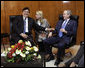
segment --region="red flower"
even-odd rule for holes
[[[21,48],[24,48],[24,46],[23,44]]]
[[[17,43],[18,47],[18,49],[20,49],[22,45],[21,43]]]
[[[18,48],[18,45],[16,43],[15,48]]]
[[[23,51],[23,48],[21,48],[21,51]]]

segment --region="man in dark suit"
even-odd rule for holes
[[[71,11],[69,10],[65,10],[63,13],[63,19],[65,20],[59,20],[56,26],[55,31],[49,33],[49,37],[48,35],[49,38],[43,41],[45,48],[46,53],[45,58],[47,61],[54,59],[53,55],[52,54],[52,47],[51,47],[53,44],[57,43],[57,46],[56,47],[58,48],[57,59],[55,63],[55,64],[59,64],[62,60],[62,56],[63,57],[65,52],[65,48],[64,48],[66,44],[69,44],[70,42],[71,37],[72,35],[76,35],[77,29],[77,22],[73,20],[70,19],[71,13]],[[52,36],[52,34],[57,34],[54,36]],[[50,46],[50,45],[51,45],[51,46]]]
[[[33,41],[32,32],[32,28],[36,29],[37,30],[43,30],[41,31],[49,30],[49,28],[44,28],[39,26],[35,23],[34,18],[33,20],[30,16],[29,18],[30,10],[28,7],[24,7],[26,8],[23,8],[22,13],[22,15],[18,16],[17,15],[13,23],[13,31],[14,31],[12,35],[12,38],[14,42],[13,44],[17,43],[19,40],[25,40],[23,41],[28,40],[33,44],[34,45],[35,45]]]

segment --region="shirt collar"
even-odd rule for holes
[[[25,20],[29,18],[25,18],[23,15],[23,20]]]
[[[69,19],[71,18],[67,19],[67,21],[71,20]]]
[[[70,18],[65,20],[68,22],[70,19]]]

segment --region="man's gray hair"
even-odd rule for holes
[[[66,10],[68,15],[72,15],[72,14],[71,10]]]

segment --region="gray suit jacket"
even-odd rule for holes
[[[48,34],[48,32],[46,31],[37,31],[36,29],[35,33],[36,33],[35,37],[37,42],[39,41],[40,42],[45,39],[46,39],[46,38]],[[40,26],[45,28],[49,28],[50,26],[47,20],[46,19],[42,19],[42,24],[41,21],[37,20],[36,23]],[[42,35],[40,35],[44,33],[45,34],[44,38]]]

